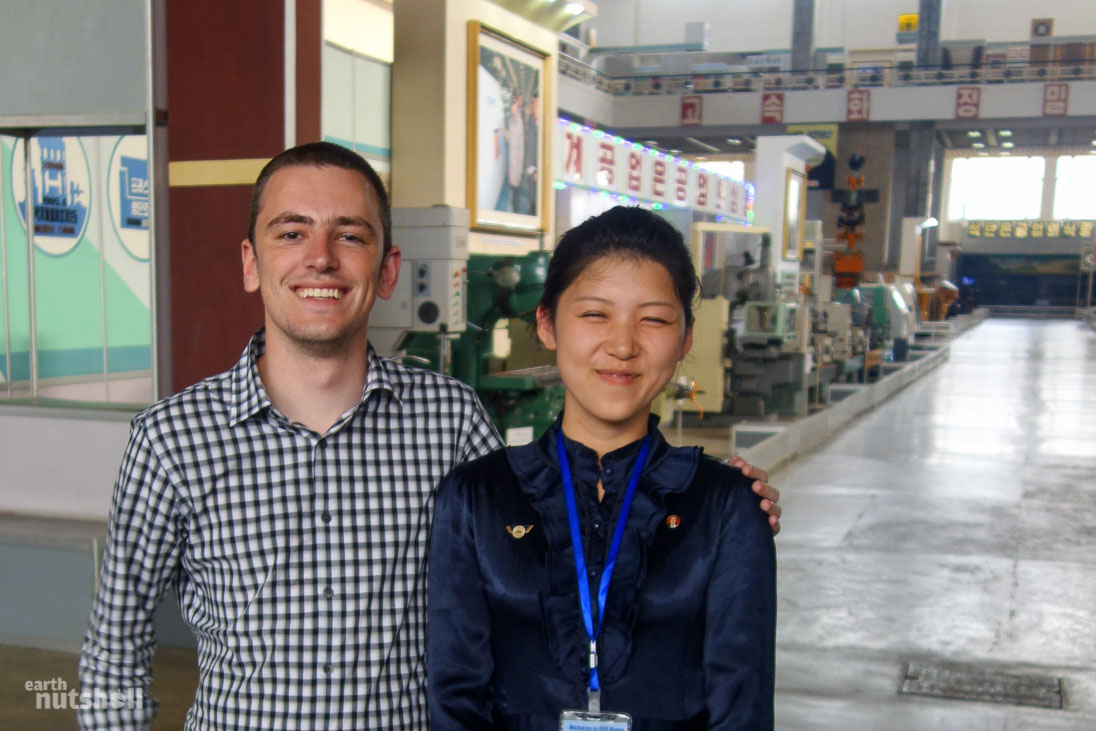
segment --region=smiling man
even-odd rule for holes
[[[198,383],[137,415],[113,495],[108,541],[80,664],[83,691],[125,692],[132,687],[147,695],[154,649],[153,613],[170,586],[198,645],[199,684],[186,724],[187,729],[425,729],[425,559],[436,485],[452,467],[502,446],[472,389],[444,375],[406,367],[377,355],[367,341],[368,318],[376,298],[393,294],[401,257],[391,240],[391,210],[383,184],[369,164],[349,150],[329,143],[310,143],[280,153],[262,170],[252,196],[248,238],[241,243],[244,288],[262,296],[265,323],[231,370]],[[134,708],[89,708],[79,711],[82,728],[147,728],[155,711],[154,702]],[[777,491],[758,481],[756,490],[775,502]],[[780,508],[767,501],[775,529]]]

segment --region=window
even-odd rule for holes
[[[948,220],[1020,220],[1040,218],[1043,184],[1046,164],[1044,157],[966,157],[953,160],[951,169],[947,213]]]
[[[1074,219],[1092,220],[1096,218],[1096,155],[1060,156],[1057,161],[1054,201],[1053,206],[1053,218],[1057,220]]]
[[[104,133],[99,135],[0,137],[0,269],[3,286],[0,292],[0,399],[39,397],[98,402],[146,403],[153,400],[150,244],[150,190],[146,138],[142,135]],[[28,245],[27,210],[33,211],[33,246]],[[31,174],[26,173],[25,145],[30,142]]]

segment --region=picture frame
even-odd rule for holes
[[[786,168],[786,175],[784,205],[782,258],[786,260],[800,260],[803,248],[803,225],[806,215],[806,174],[793,168]]]
[[[467,203],[473,229],[537,236],[548,229],[548,199],[551,171],[546,168],[548,120],[546,101],[548,89],[548,54],[473,20],[468,25],[467,132]]]

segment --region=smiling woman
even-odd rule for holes
[[[563,236],[551,260],[538,315],[538,335],[554,351],[566,390],[564,412],[537,443],[500,450],[454,470],[438,488],[429,567],[428,675],[431,728],[563,729],[639,727],[645,729],[722,728],[772,729],[775,616],[775,557],[769,525],[743,473],[692,448],[673,448],[663,439],[649,408],[691,346],[696,280],[683,238],[670,224],[649,211],[618,207],[585,222]]]

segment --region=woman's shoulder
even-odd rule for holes
[[[694,486],[698,484],[708,488],[712,487],[732,490],[739,489],[744,489],[752,493],[751,487],[754,481],[745,476],[741,470],[721,459],[702,453],[699,462],[696,474],[693,481]]]

